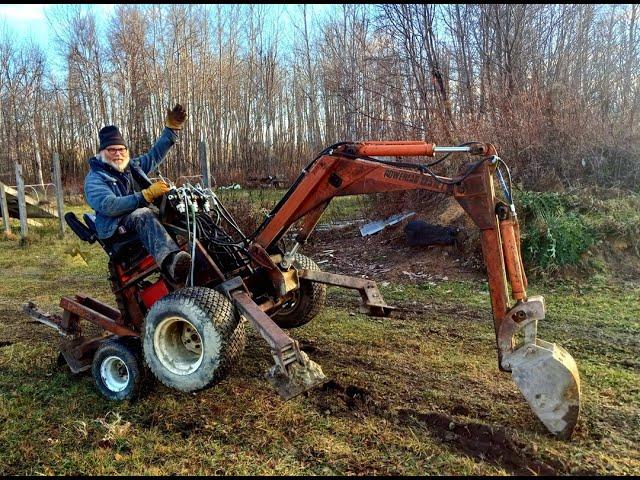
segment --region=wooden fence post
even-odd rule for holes
[[[56,194],[57,208],[60,225],[60,230],[59,237],[63,239],[65,228],[64,213],[63,190],[62,191],[61,173],[59,157],[59,153],[53,153],[53,172],[55,187]]]
[[[27,216],[25,194],[25,190],[21,164],[16,163],[15,167],[17,184],[19,213],[21,233],[21,244],[25,243],[28,232],[27,223]]]
[[[0,182],[0,207],[2,211],[4,230],[5,234],[10,234],[11,232],[10,224],[9,219],[9,215],[8,206],[6,198],[5,186],[4,183]]]
[[[201,172],[203,181],[204,188],[208,188],[211,186],[210,177],[210,164],[207,157],[206,146],[205,141],[201,140],[199,143],[199,152]]]

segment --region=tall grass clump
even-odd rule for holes
[[[615,195],[608,194],[608,198],[603,198],[602,193],[592,189],[569,192],[545,192],[517,191],[516,200],[520,214],[522,234],[522,250],[525,261],[536,269],[546,272],[552,272],[569,265],[588,268],[587,254],[593,246],[616,242],[619,248],[628,249],[631,254],[640,255],[640,196],[631,192]]]

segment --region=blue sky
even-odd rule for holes
[[[8,28],[11,33],[14,33],[19,41],[24,41],[31,39],[46,49],[51,40],[51,36],[44,12],[54,4],[0,4],[0,28]],[[95,5],[94,7],[107,13],[113,10],[115,4],[106,4],[102,5]]]
[[[31,37],[37,44],[44,45],[47,27],[44,14],[45,4],[29,4],[25,5],[9,4],[2,4],[0,7],[0,25],[3,29],[8,28],[10,32],[15,34],[21,41]]]
[[[7,28],[13,38],[14,34],[17,42],[24,42],[30,39],[37,43],[46,51],[51,44],[52,36],[46,18],[46,11],[51,8],[54,4],[0,4],[0,30]],[[108,15],[113,11],[115,4],[92,4],[93,8]],[[311,4],[307,6],[317,14],[321,15],[331,7],[336,5]],[[298,7],[295,5],[286,5],[290,11],[295,11]]]

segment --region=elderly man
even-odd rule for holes
[[[157,141],[147,153],[130,160],[128,148],[118,128],[112,125],[102,128],[99,132],[99,154],[89,159],[90,170],[85,179],[84,192],[87,202],[96,212],[96,227],[99,239],[107,239],[113,236],[121,226],[127,231],[135,231],[144,246],[164,272],[175,284],[184,284],[191,264],[191,256],[180,249],[164,228],[156,214],[147,206],[170,189],[165,182],[157,182],[140,191],[136,191],[132,170],[145,175],[154,170],[163,162],[168,151],[178,139],[177,132],[180,131],[186,119],[186,111],[178,103],[173,109],[168,111],[165,123],[166,127]]]

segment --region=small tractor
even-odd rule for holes
[[[139,242],[135,232],[121,232],[106,240],[97,238],[93,215],[84,214],[84,224],[72,212],[65,215],[67,223],[83,241],[99,243],[109,256],[109,273],[117,309],[85,295],[61,298],[62,316],[41,311],[31,302],[25,303],[24,312],[61,332],[59,361],[65,361],[73,373],[91,369],[99,390],[109,399],[122,400],[137,397],[148,370],[162,383],[185,393],[201,390],[220,382],[240,359],[245,343],[245,327],[248,321],[268,343],[274,362],[265,377],[286,400],[327,381],[322,371],[284,330],[306,325],[324,308],[327,284],[357,290],[361,297],[361,311],[374,316],[389,316],[395,308],[386,304],[375,281],[322,272],[314,261],[299,253],[333,197],[420,189],[453,195],[481,232],[481,244],[487,272],[500,371],[509,372],[532,409],[552,434],[568,440],[576,424],[580,408],[580,381],[574,358],[560,346],[537,338],[537,323],[546,316],[543,296],[527,296],[527,282],[521,257],[519,225],[513,203],[509,169],[491,144],[472,142],[451,148],[420,141],[389,141],[385,142],[342,142],[326,148],[307,166],[253,234],[246,237],[212,189],[190,184],[172,187],[156,204],[161,222],[180,247],[192,254],[192,264],[186,286],[173,284]],[[471,157],[453,178],[436,175],[430,168],[453,153]],[[100,336],[83,336],[81,319],[105,329]],[[446,155],[429,163],[402,162],[400,157],[435,157],[437,153]],[[139,172],[133,176],[142,189],[150,184],[149,179]],[[296,221],[297,235],[285,235]]]

